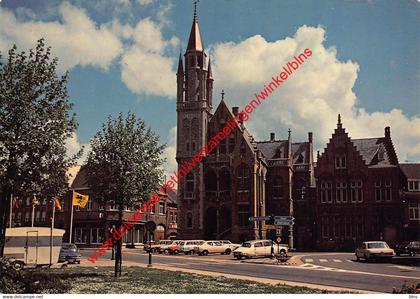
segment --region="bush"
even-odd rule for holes
[[[54,273],[51,273],[49,269],[45,270],[32,269],[20,270],[15,269],[11,260],[6,258],[0,258],[0,293],[24,293],[28,294],[51,293],[63,293],[69,290],[71,286],[68,282],[66,283],[61,277]]]
[[[401,288],[402,289],[394,288],[392,293],[397,294],[420,294],[420,283],[418,283],[416,287],[413,283],[413,285],[408,285],[407,282],[404,282],[404,283]]]

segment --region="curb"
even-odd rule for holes
[[[270,265],[287,266],[298,266],[304,264],[302,260],[301,259],[302,255],[298,255],[294,256],[291,256],[289,260],[285,262],[280,262],[274,259],[268,259],[266,258],[262,260],[254,260],[250,259],[246,260],[242,260],[241,263],[260,264]]]

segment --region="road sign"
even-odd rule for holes
[[[249,221],[268,221],[270,220],[270,216],[259,216],[255,217],[249,217]]]
[[[274,216],[274,220],[277,221],[275,220],[284,221],[289,221],[289,220],[291,221],[295,219],[293,216]]]
[[[293,220],[282,221],[276,220],[275,219],[274,225],[281,226],[287,226],[292,225],[294,224]]]

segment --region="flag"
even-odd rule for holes
[[[38,199],[34,196],[32,200],[32,205],[35,206],[39,205],[40,203]]]
[[[73,206],[78,206],[82,208],[84,208],[87,204],[89,200],[89,196],[87,195],[83,195],[79,193],[75,192],[73,192],[73,198],[72,200]]]
[[[61,211],[62,209],[62,207],[58,197],[54,197],[54,200],[53,198],[56,207]]]

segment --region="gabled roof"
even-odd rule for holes
[[[387,148],[385,144],[385,140],[384,136],[379,138],[350,139],[351,140],[361,155],[367,166],[372,166],[377,167],[392,166]]]
[[[89,188],[87,180],[87,172],[86,168],[82,166],[74,179],[70,187],[70,189],[78,190],[83,189],[87,189]]]
[[[285,155],[286,150],[287,152],[287,146],[288,140],[277,140],[273,141],[257,141],[256,143],[257,147],[267,159],[273,159],[286,158]]]
[[[407,178],[407,179],[411,179],[420,180],[420,163],[401,163],[400,166],[400,168],[403,172]]]

